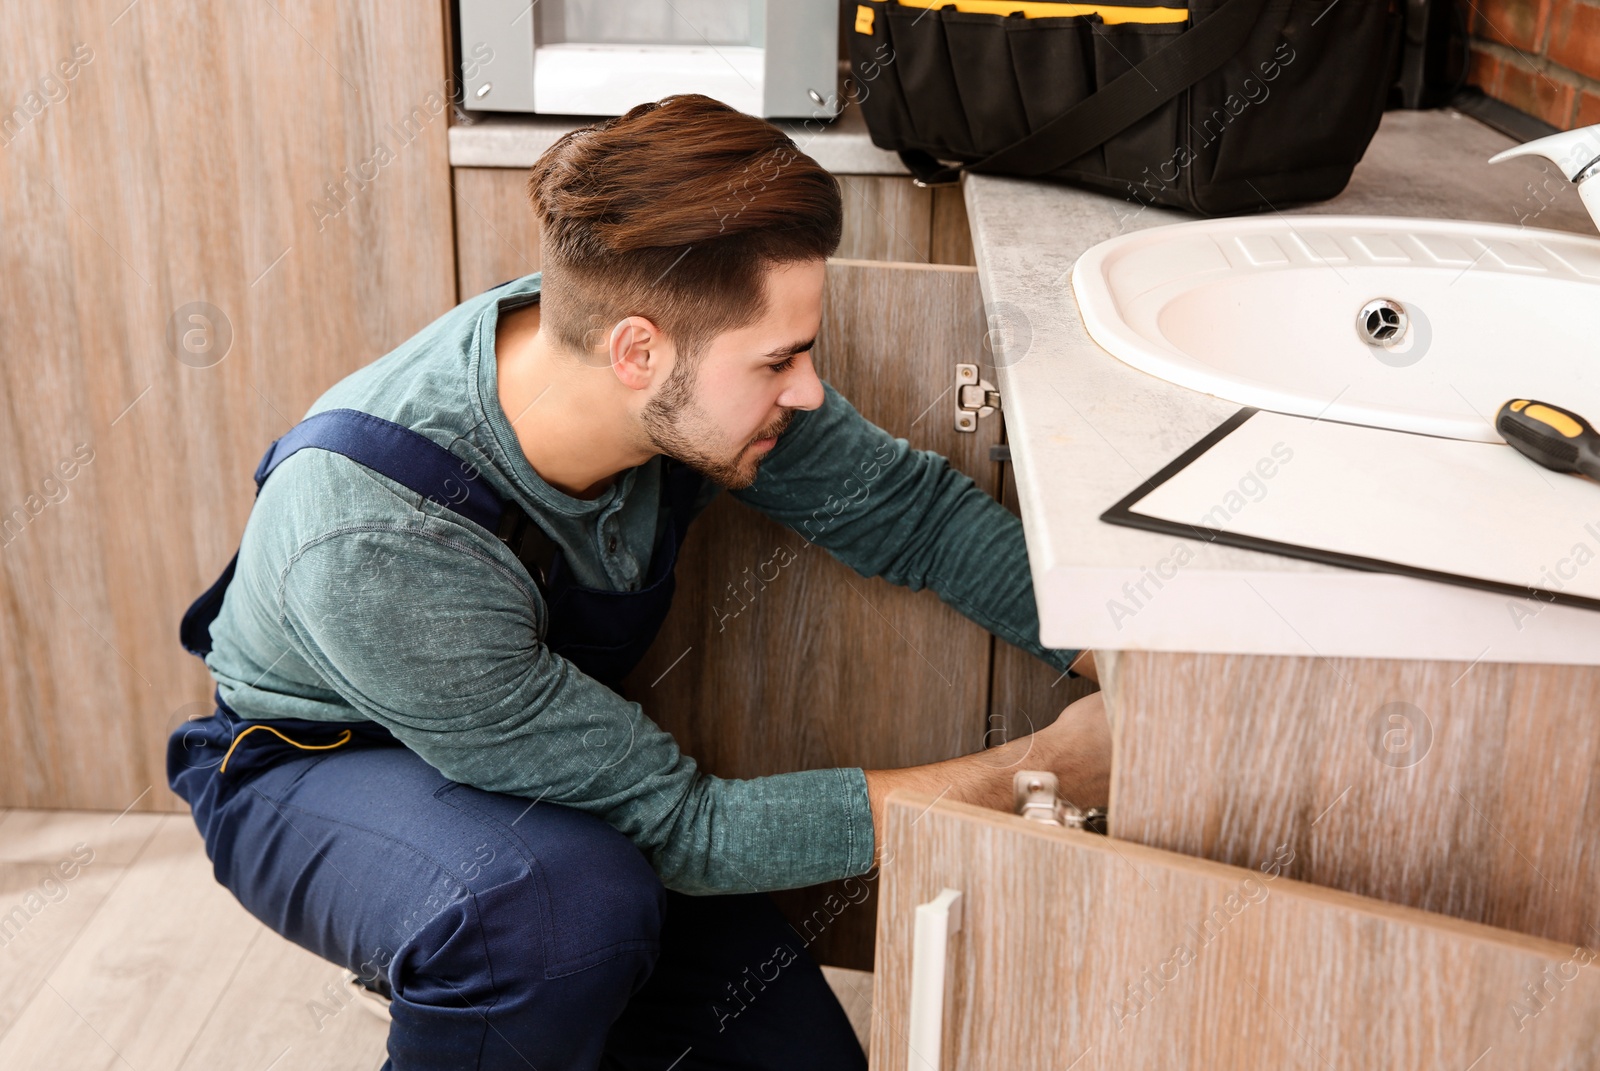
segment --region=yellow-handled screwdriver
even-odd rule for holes
[[[1495,427],[1508,444],[1541,465],[1559,472],[1577,472],[1600,481],[1600,435],[1583,417],[1557,406],[1529,399],[1513,399],[1502,405],[1496,414]]]

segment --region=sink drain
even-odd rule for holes
[[[1375,299],[1365,304],[1359,312],[1357,322],[1358,330],[1366,344],[1389,348],[1395,346],[1405,335],[1409,322],[1408,314],[1402,305],[1390,299]]]

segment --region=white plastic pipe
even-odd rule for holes
[[[933,901],[919,905],[915,913],[907,1063],[907,1071],[941,1071],[944,1013],[950,989],[947,967],[949,938],[961,929],[961,892],[945,887]]]

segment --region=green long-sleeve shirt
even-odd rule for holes
[[[340,454],[307,448],[285,460],[263,486],[243,534],[237,570],[212,630],[213,650],[206,659],[224,699],[241,717],[378,722],[448,778],[480,788],[571,806],[600,816],[639,845],[668,888],[702,894],[796,887],[863,873],[872,863],[874,838],[864,774],[860,767],[803,771],[742,780],[707,776],[645,712],[543,646],[548,623],[544,598],[514,555],[491,532]],[[1064,670],[1078,652],[1042,649],[1021,526],[1012,515],[934,452],[917,450],[866,420],[827,383],[817,410],[797,411],[750,487],[729,494],[795,530],[857,571],[918,590],[925,587],[993,633]],[[544,483],[524,456],[497,395],[494,338],[500,301],[538,293],[537,272],[463,302],[393,351],[335,384],[307,412],[353,408],[408,426],[474,463],[498,495],[515,501],[553,537],[580,584],[634,591],[647,571],[660,515],[660,457],[625,472],[595,500],[576,499]],[[720,489],[709,483],[699,509]]]

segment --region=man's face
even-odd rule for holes
[[[676,359],[669,375],[641,411],[640,420],[655,449],[680,460],[726,489],[742,489],[754,483],[760,461],[789,423],[795,410],[819,408],[824,398],[822,385],[813,368],[810,351],[820,328],[824,261],[814,260],[773,267],[766,272],[767,315],[751,325],[718,335],[702,352],[693,369],[683,359]]]

